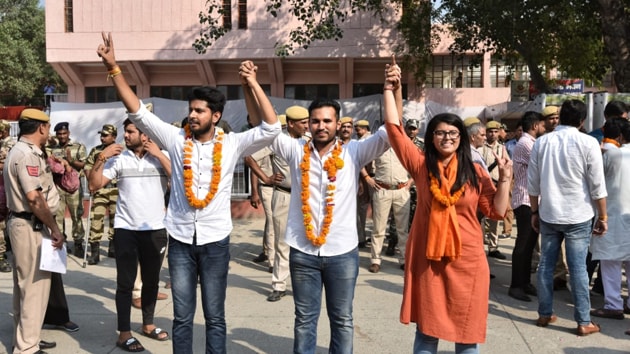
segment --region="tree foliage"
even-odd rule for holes
[[[28,104],[42,104],[43,98],[42,88],[46,81],[59,82],[59,77],[45,60],[45,31],[44,10],[38,7],[38,0],[0,0],[0,56],[2,60],[2,66],[0,66],[0,103],[5,105]]]

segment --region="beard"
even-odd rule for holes
[[[212,125],[211,121],[208,121],[207,123],[203,125],[199,124],[199,127],[194,129],[190,125],[190,121],[189,124],[191,132],[194,136],[197,136],[205,134],[211,131],[212,129]]]

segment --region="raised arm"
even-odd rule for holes
[[[243,87],[246,105],[250,117],[250,121],[253,126],[256,126],[260,124],[261,119],[268,124],[275,124],[277,121],[277,117],[272,105],[256,78],[257,68],[252,61],[244,61],[239,68],[239,75]]]
[[[401,125],[402,117],[402,101],[401,78],[401,72],[400,68],[396,63],[394,57],[392,57],[392,63],[386,65],[385,73],[384,98],[384,104],[385,122],[397,125]]]
[[[117,92],[128,112],[134,113],[138,111],[140,107],[140,101],[127,82],[122,71],[116,62],[113,39],[111,33],[102,32],[103,44],[100,44],[97,49],[97,54],[101,57],[104,64],[108,71],[108,80],[112,80]]]

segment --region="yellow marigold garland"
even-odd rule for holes
[[[432,174],[430,174],[430,190],[434,198],[439,202],[446,207],[449,207],[457,203],[464,191],[465,185],[463,186],[457,191],[452,195],[445,196],[442,192],[439,186],[438,179]]]
[[[302,190],[301,195],[303,219],[307,239],[315,246],[319,247],[325,244],[327,235],[330,231],[330,226],[333,220],[334,197],[336,188],[335,184],[337,171],[343,168],[344,162],[339,156],[342,150],[341,142],[338,141],[333,149],[332,154],[324,163],[323,167],[327,174],[329,181],[326,188],[326,195],[325,200],[326,204],[324,221],[321,229],[319,235],[314,235],[314,228],[312,224],[312,212],[309,203],[310,196],[309,187],[309,179],[311,150],[308,143],[304,145],[304,154],[303,159],[300,165],[302,181]]]
[[[183,150],[183,171],[185,195],[190,206],[197,209],[205,208],[212,200],[217,192],[220,181],[221,175],[222,144],[224,133],[220,129],[217,133],[216,143],[214,143],[213,156],[212,176],[209,190],[204,199],[198,199],[193,190],[193,180],[192,157],[194,147],[191,132],[189,126],[187,125],[184,127],[186,135]]]

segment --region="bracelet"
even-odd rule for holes
[[[367,175],[365,176],[364,177],[365,181],[367,181],[371,179],[372,178],[368,175]]]
[[[108,71],[107,81],[114,78],[116,76],[121,74],[123,72],[117,64],[113,69]]]
[[[101,154],[100,153],[97,159],[97,160],[101,162],[104,162],[108,159],[105,157]]]
[[[608,215],[601,215],[598,217],[598,221],[607,222],[608,217],[606,216]]]

